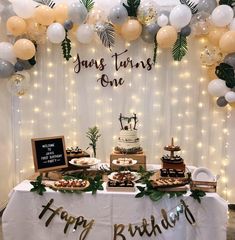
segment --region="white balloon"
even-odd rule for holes
[[[235,92],[231,91],[230,91],[225,94],[225,98],[227,101],[228,102],[235,102]]]
[[[180,4],[180,5],[175,6],[170,13],[170,15],[169,17],[171,25],[177,28],[178,29],[180,29],[184,27],[190,23],[192,17],[192,13],[189,7],[185,6],[187,5]]]
[[[10,63],[15,64],[17,60],[16,59],[15,53],[14,53],[13,49],[13,45],[11,43],[7,42],[0,42],[0,58],[7,61],[12,62]]]
[[[48,27],[47,32],[47,36],[49,41],[55,44],[59,44],[60,43],[65,39],[65,34],[66,36],[65,30],[62,24],[58,23],[53,23]]]
[[[168,24],[169,20],[167,16],[163,14],[162,14],[158,17],[157,22],[157,24],[161,27],[166,26]]]
[[[231,31],[235,31],[235,19],[234,17],[229,26],[229,28]]]
[[[234,14],[233,10],[230,6],[226,5],[218,5],[213,11],[211,15],[211,20],[214,25],[218,27],[224,27],[229,24],[232,20],[234,16]]]
[[[85,44],[89,44],[93,39],[94,35],[94,31],[92,26],[88,24],[83,24],[79,26],[76,33],[76,37],[79,42]]]
[[[225,83],[226,82],[220,79],[214,79],[216,80],[212,80],[208,85],[208,91],[211,95],[216,96],[218,97],[223,96],[228,92],[230,91],[230,88],[227,87]]]
[[[34,2],[31,0],[14,0],[12,4],[13,5],[13,9],[14,11],[19,17],[27,19],[33,16],[35,9],[35,2]]]

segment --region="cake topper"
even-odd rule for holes
[[[122,115],[122,113],[120,113],[119,119],[121,127],[121,130],[137,130],[136,127],[136,125],[138,121],[137,117],[135,113],[134,112],[132,117],[127,117]],[[123,126],[125,125],[123,125],[123,121],[127,121],[127,123],[128,125]],[[133,119],[134,123],[132,122]],[[133,125],[134,124],[134,127]]]

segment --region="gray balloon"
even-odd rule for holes
[[[217,6],[217,1],[215,0],[199,0],[197,7],[198,11],[198,12],[202,12],[203,11],[209,13],[210,15]]]
[[[0,59],[0,78],[5,78],[9,77],[15,72],[14,67],[14,65],[9,62],[2,59]]]
[[[160,28],[160,26],[156,23],[152,23],[148,25],[144,25],[142,29],[141,37],[143,40],[144,41],[148,43],[153,43],[155,39],[155,37]]]
[[[228,103],[224,96],[222,96],[218,98],[216,102],[219,107],[225,107]]]
[[[64,22],[64,26],[65,30],[71,30],[73,27],[73,22],[71,20],[67,20]]]
[[[113,7],[112,7],[109,13],[108,19],[114,24],[118,24],[118,25],[122,24],[126,21],[128,17],[128,13],[126,9],[123,5],[117,5]]]
[[[16,72],[19,71],[23,71],[24,69],[24,67],[22,63],[18,62],[16,62],[14,66],[14,68]]]
[[[23,69],[28,70],[32,68],[34,66],[31,64],[30,63],[28,60],[17,59],[17,63],[20,63],[23,67]]]
[[[72,2],[68,7],[68,13],[69,19],[73,21],[74,23],[81,24],[86,20],[87,16],[88,13],[86,7],[79,1],[75,1],[77,2]]]
[[[182,28],[181,31],[181,35],[185,36],[186,37],[190,35],[191,33],[191,27],[190,26],[186,26]]]
[[[235,71],[235,53],[231,53],[227,55],[226,55],[223,62],[228,64],[232,66],[234,69]]]

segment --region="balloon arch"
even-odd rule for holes
[[[234,74],[235,64],[235,22],[233,6],[233,1],[227,0],[220,0],[218,4],[216,0],[199,0],[198,5],[188,0],[180,0],[181,4],[177,5],[169,11],[163,10],[153,1],[126,0],[111,8],[107,17],[103,10],[96,6],[94,0],[77,0],[56,4],[51,0],[4,0],[4,6],[1,11],[7,16],[6,25],[7,30],[14,38],[14,44],[7,42],[0,42],[0,78],[8,78],[8,87],[11,93],[21,96],[27,92],[30,85],[30,75],[26,72],[36,64],[37,45],[44,44],[46,39],[54,44],[61,45],[64,57],[68,62],[71,57],[71,36],[75,35],[77,41],[83,44],[89,44],[97,33],[104,47],[112,48],[115,43],[115,33],[126,41],[131,42],[140,38],[153,46],[153,61],[156,62],[158,48],[165,49],[172,49],[172,56],[175,61],[181,61],[188,52],[187,39],[190,35],[194,37],[206,37],[210,44],[201,51],[201,63],[208,68],[209,78],[216,78],[209,82],[208,90],[211,95],[218,97],[216,105],[223,107],[229,105],[235,108],[235,78]]]

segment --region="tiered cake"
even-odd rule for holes
[[[137,132],[136,125],[138,121],[136,115],[137,114],[133,114],[133,117],[125,117],[120,114],[119,120],[121,125],[121,129],[118,140],[117,145],[114,150],[120,153],[130,154],[134,154],[142,151],[142,149],[140,146],[140,141],[138,137]],[[123,120],[127,122],[126,123],[124,126],[123,121]],[[133,122],[134,120],[134,124]]]

